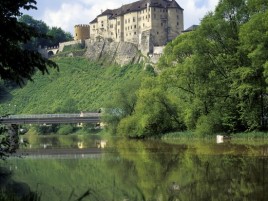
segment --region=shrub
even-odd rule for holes
[[[74,129],[72,125],[68,124],[69,125],[61,125],[57,133],[61,135],[65,135],[70,134],[74,131]]]

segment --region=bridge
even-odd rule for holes
[[[43,57],[48,58],[58,53],[59,51],[59,46],[53,46],[55,47],[51,47],[47,48],[48,47],[43,48],[39,47],[38,50],[38,51]]]
[[[77,114],[43,114],[23,115],[9,115],[0,117],[0,123],[8,125],[13,124],[17,125],[24,124],[56,124],[77,123],[100,123],[100,119],[101,115],[100,113],[81,113]]]

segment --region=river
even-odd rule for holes
[[[142,141],[113,138],[103,139],[95,134],[87,136],[57,136],[35,137],[30,139],[27,147],[20,150],[20,156],[11,158],[4,162],[0,162],[1,166],[12,173],[11,180],[21,184],[26,183],[30,188],[43,201],[73,200],[108,201],[214,201],[264,201],[268,200],[268,143],[262,141],[250,142],[241,142],[233,140],[219,144],[215,141],[173,140],[148,140]]]

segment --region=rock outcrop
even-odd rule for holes
[[[141,54],[137,47],[134,44],[126,42],[114,42],[107,40],[102,40],[95,42],[88,40],[87,39],[85,43],[87,50],[85,56],[91,60],[105,64],[114,64],[125,65],[135,63],[139,63],[141,59]]]

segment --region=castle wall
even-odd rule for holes
[[[110,19],[108,22],[108,33],[109,37],[115,41],[117,40],[117,20],[115,19]]]
[[[90,26],[90,37],[91,39],[95,39],[98,35],[98,23],[97,22],[95,23],[91,23]]]
[[[138,44],[138,35],[139,31],[138,26],[138,12],[131,12],[133,13],[129,13],[125,15],[124,16],[124,39],[126,42],[130,42],[136,44]]]
[[[119,16],[116,18],[117,28],[117,42],[121,42],[125,41],[124,38],[124,14],[123,16]]]
[[[104,38],[109,38],[108,29],[108,16],[101,16],[99,18],[98,16],[97,22],[98,20],[97,24],[98,28],[98,35]]]
[[[168,9],[168,41],[170,41],[177,37],[183,30],[184,25],[183,24],[183,11],[175,8],[172,8]]]
[[[152,28],[153,26],[152,32],[154,43],[157,46],[161,46],[167,43],[167,39],[168,23],[168,9],[164,8],[153,8],[152,11]]]
[[[90,38],[90,26],[88,25],[76,25],[74,28],[74,40],[85,40],[89,38]]]
[[[62,52],[65,46],[66,47],[67,46],[80,44],[83,45],[85,44],[85,40],[74,40],[76,41],[71,41],[60,43],[59,44],[59,52]]]

